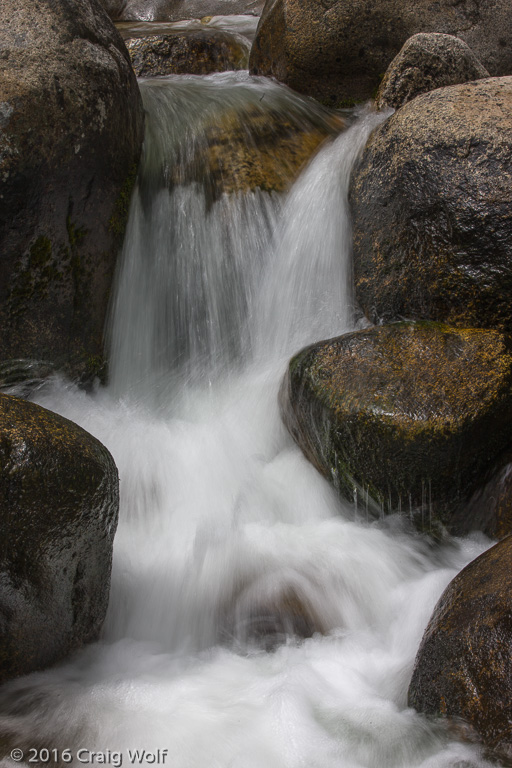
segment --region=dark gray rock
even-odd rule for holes
[[[0,550],[0,682],[53,664],[84,644],[97,638],[108,604],[113,539],[117,524],[119,497],[117,470],[111,456],[101,443],[75,424],[35,404],[1,394],[0,399],[0,513],[2,533]]]
[[[365,508],[368,499],[373,500],[376,513],[401,511],[415,515],[418,524],[428,530],[432,520],[437,520],[457,534],[454,514],[466,505],[472,494],[484,481],[484,473],[491,468],[509,446],[512,423],[512,399],[509,392],[512,379],[512,353],[510,339],[499,332],[476,329],[457,329],[438,323],[398,323],[356,332],[310,346],[292,358],[280,395],[281,410],[285,424],[307,457],[350,501],[356,499],[360,508]]]
[[[152,77],[173,74],[193,74],[200,75],[246,68],[248,59],[250,46],[244,38],[216,29],[194,29],[171,32],[166,34],[126,39],[127,48],[131,58],[135,73],[140,77]]]
[[[481,740],[492,752],[494,757],[507,760],[506,766],[512,758],[512,730],[510,720],[512,680],[512,656],[509,651],[512,640],[512,537],[509,536],[468,565],[448,586],[438,603],[424,635],[416,660],[409,692],[409,704],[421,712],[448,718],[459,732]]]
[[[63,368],[75,377],[95,374],[102,368],[102,336],[114,266],[123,235],[131,189],[135,176],[142,142],[143,112],[137,84],[125,46],[98,0],[42,0],[36,4],[28,0],[2,0],[0,12],[0,359],[43,359]]]
[[[466,43],[456,37],[437,33],[418,33],[409,39],[388,67],[376,97],[377,108],[391,107],[397,109],[418,95],[439,88],[489,77],[489,73],[482,65]]]
[[[371,322],[387,322],[403,318],[438,320],[459,326],[488,327],[511,331],[512,273],[512,77],[493,78],[436,90],[419,96],[400,109],[372,134],[351,179],[350,198],[354,224],[354,265],[356,296]]]
[[[345,105],[372,97],[390,63],[411,36],[420,32],[437,32],[457,36],[466,41],[486,69],[493,75],[512,74],[512,7],[509,0],[491,0],[485,2],[442,0],[433,4],[430,0],[378,0],[267,0],[251,53],[250,70],[253,74],[272,76],[300,92],[316,97],[329,104]]]

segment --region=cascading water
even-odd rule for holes
[[[110,388],[88,396],[60,379],[38,392],[38,401],[81,424],[109,446],[121,473],[121,514],[115,545],[111,600],[102,640],[59,667],[8,684],[0,691],[0,733],[19,748],[71,749],[76,764],[132,765],[133,750],[162,751],[155,763],[176,768],[302,768],[434,768],[484,765],[475,748],[459,743],[405,707],[407,686],[420,637],[441,591],[458,570],[487,546],[485,540],[469,539],[435,550],[406,531],[397,517],[373,524],[355,517],[288,438],[278,415],[277,392],[287,359],[304,344],[343,332],[353,324],[346,195],[351,165],[380,116],[369,113],[320,150],[287,195],[259,191],[216,195],[201,181],[179,173],[205,144],[208,123],[222,110],[268,110],[266,121],[281,114],[310,126],[328,119],[321,109],[278,86],[240,73],[204,78],[174,78],[141,84],[148,118],[143,165],[134,198],[112,313]]]

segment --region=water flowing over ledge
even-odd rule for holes
[[[208,149],[208,127],[222,110],[257,111],[269,122],[281,115],[308,127],[328,118],[309,102],[268,81],[232,74],[205,78],[174,78],[142,84],[148,123],[144,162],[134,199],[111,317],[112,384],[92,397],[59,380],[39,393],[38,401],[83,425],[110,448],[120,471],[122,496],[109,611],[102,641],[61,667],[10,683],[0,694],[2,728],[20,746],[39,744],[95,752],[170,749],[167,764],[183,768],[225,767],[434,768],[484,765],[475,749],[457,743],[406,708],[406,690],[419,640],[438,596],[457,571],[486,548],[485,540],[469,539],[434,553],[421,539],[408,535],[395,518],[377,525],[355,518],[292,443],[281,424],[277,409],[277,391],[287,358],[307,343],[348,330],[354,322],[350,269],[350,228],[346,197],[350,169],[371,130],[383,116],[363,115],[343,134],[323,146],[288,193],[253,191],[216,195],[196,177],[181,184],[176,169],[187,169],[198,151]],[[285,608],[291,601],[301,606],[305,641],[297,640]],[[270,632],[282,642],[269,654],[264,637]]]

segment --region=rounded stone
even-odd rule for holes
[[[432,319],[462,326],[485,327],[512,330],[510,307],[512,296],[512,77],[486,79],[440,89],[418,96],[400,109],[372,134],[351,179],[350,200],[353,218],[355,296],[371,322],[386,322],[402,319]]]
[[[457,729],[479,739],[499,758],[512,759],[512,728],[510,720],[512,680],[512,656],[509,651],[512,640],[512,537],[509,536],[476,559],[452,580],[437,604],[424,635],[416,659],[409,691],[409,704],[420,712],[449,718]]]
[[[388,67],[378,91],[376,99],[377,108],[391,107],[397,109],[420,94],[439,88],[489,77],[489,73],[482,65],[466,43],[454,36],[435,33],[418,33],[409,39]]]
[[[2,394],[0,398],[0,513],[2,528],[0,557],[0,682],[51,665],[86,643],[97,639],[108,605],[113,540],[117,524],[119,501],[119,486],[117,470],[110,454],[98,440],[72,422],[35,404]]]
[[[512,399],[510,395],[512,376],[512,355],[510,340],[499,332],[474,329],[458,329],[435,323],[399,323],[355,332],[310,346],[292,358],[281,390],[280,401],[285,424],[307,457],[338,489],[347,499],[365,507],[369,499],[376,513],[402,511],[413,515],[422,527],[428,528],[432,520],[439,520],[454,531],[453,513],[466,503],[483,480],[484,474],[509,446],[512,421]]]

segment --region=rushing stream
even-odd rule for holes
[[[0,731],[21,748],[71,749],[75,765],[139,765],[134,749],[147,751],[140,764],[192,768],[437,768],[485,765],[474,747],[463,744],[406,707],[407,688],[420,638],[439,595],[456,572],[490,544],[479,537],[435,548],[411,532],[398,516],[374,522],[341,501],[296,447],[280,422],[276,394],[289,357],[305,345],[354,327],[346,195],[350,168],[381,115],[361,114],[345,132],[323,146],[288,193],[246,192],[212,198],[200,180],[177,183],[175,169],[204,146],[207,128],[221,110],[260,109],[269,121],[283,115],[299,124],[318,124],[328,118],[320,108],[271,82],[233,73],[215,76],[171,78],[141,83],[148,120],[143,163],[133,203],[111,315],[111,385],[90,395],[57,378],[37,392],[36,401],[80,423],[111,449],[122,478],[120,521],[115,543],[110,605],[102,639],[59,667],[9,683],[0,692]]]

